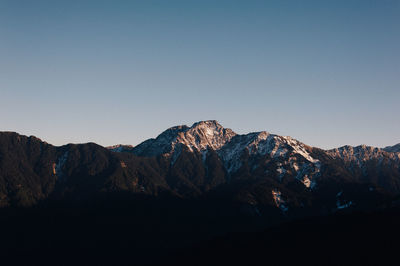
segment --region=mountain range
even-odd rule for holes
[[[274,205],[289,212],[299,207],[304,208],[315,206],[308,200],[301,200],[302,196],[323,194],[330,199],[321,207],[333,210],[346,204],[337,204],[339,195],[353,206],[363,205],[363,201],[350,196],[346,186],[360,186],[366,189],[367,194],[387,193],[396,194],[400,189],[400,155],[397,151],[400,144],[382,149],[363,145],[355,147],[345,146],[330,150],[325,150],[309,146],[289,137],[278,136],[264,131],[240,135],[230,129],[222,127],[217,121],[201,121],[190,126],[178,126],[167,129],[156,138],[147,140],[135,147],[119,145],[105,148],[93,143],[83,144],[72,144],[56,147],[32,136],[28,137],[9,132],[0,132],[0,206],[29,206],[49,198],[72,197],[87,197],[92,193],[126,191],[154,196],[165,193],[184,198],[191,198],[213,193],[218,190],[232,190],[236,184],[244,183],[233,190],[231,196],[250,206]],[[266,186],[270,192],[263,191]]]
[[[276,135],[263,131],[242,135],[220,125],[216,120],[195,122],[192,126],[177,126],[167,129],[154,139],[149,139],[136,146],[120,145],[103,147],[94,143],[54,146],[32,136],[28,137],[12,132],[0,132],[0,205],[6,213],[11,209],[23,210],[40,209],[39,213],[66,208],[81,213],[95,209],[98,216],[119,227],[121,222],[109,221],[108,214],[116,208],[120,210],[117,214],[133,225],[142,227],[142,232],[127,231],[141,241],[138,246],[154,247],[178,246],[214,237],[226,233],[240,231],[255,231],[289,221],[347,213],[379,211],[397,207],[400,190],[400,144],[389,147],[379,148],[362,145],[357,147],[345,146],[330,150],[326,150],[310,146],[290,137]],[[159,244],[146,240],[149,235],[154,239],[156,231],[164,237],[159,237]],[[15,215],[4,223],[15,223]],[[84,218],[97,224],[92,216]]]

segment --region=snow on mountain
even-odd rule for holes
[[[379,179],[379,185],[389,190],[395,190],[400,186],[398,178],[393,177],[399,173],[400,169],[400,153],[388,152],[382,149],[364,145],[354,147],[350,146],[346,146],[331,150],[325,152],[336,159],[340,159],[343,161],[346,168],[353,176],[362,176],[363,180],[373,183],[377,182]]]
[[[346,162],[350,162],[355,163],[360,167],[367,161],[374,159],[380,160],[381,161],[386,158],[391,160],[400,161],[400,154],[388,152],[383,149],[378,148],[364,145],[361,145],[354,147],[347,145],[342,147],[330,150],[326,152],[335,158],[341,158]]]
[[[279,136],[263,131],[240,135],[228,128],[224,128],[215,120],[195,122],[191,127],[184,125],[172,127],[161,133],[157,138],[147,140],[135,147],[119,145],[110,149],[117,152],[126,151],[132,152],[137,155],[149,157],[163,155],[171,158],[171,165],[175,162],[184,148],[188,151],[201,153],[203,163],[205,163],[209,148],[217,153],[229,175],[236,173],[244,164],[243,157],[258,158],[265,157],[264,161],[269,165],[265,165],[254,159],[245,162],[253,170],[263,166],[266,174],[274,173],[279,182],[283,182],[285,176],[292,176],[301,182],[306,188],[313,189],[316,185],[316,181],[321,175],[322,162],[313,153],[313,148],[304,144],[299,141],[288,136]],[[334,158],[339,158],[346,162],[351,163],[351,169],[355,164],[362,169],[366,162],[377,158],[378,162],[387,161],[400,161],[400,153],[387,152],[397,150],[400,146],[399,144],[394,146],[383,149],[362,145],[357,147],[347,146],[325,151],[321,151]]]
[[[68,158],[68,151],[66,151],[58,160],[56,164],[53,165],[53,173],[58,176],[58,181],[61,181],[64,176],[63,169],[64,166]]]
[[[224,162],[228,172],[232,173],[238,170],[243,162],[239,159],[245,150],[251,155],[259,155],[263,156],[268,155],[273,159],[283,159],[282,162],[277,163],[278,178],[281,182],[288,169],[295,173],[297,179],[301,181],[306,187],[311,188],[315,187],[315,180],[313,181],[314,177],[318,177],[321,165],[320,161],[312,157],[308,151],[306,145],[290,137],[286,137],[275,135],[264,131],[262,132],[252,133],[245,135],[238,135],[220,149],[218,152]]]
[[[180,145],[184,145],[191,151],[196,151],[201,152],[206,150],[209,148],[215,150],[219,149],[233,137],[237,134],[230,129],[224,129],[216,120],[211,120],[198,122],[189,127],[185,126],[185,125],[173,127],[163,132],[155,139],[148,140],[133,148],[133,153],[143,156],[154,156],[164,154],[171,154],[178,150]]]
[[[106,147],[108,149],[114,152],[120,152],[129,151],[133,149],[133,146],[132,145],[128,145],[119,144],[115,145]]]
[[[313,158],[305,148],[306,145],[290,137],[285,137],[274,135],[264,131],[260,132],[251,133],[244,135],[239,135],[228,128],[224,128],[215,120],[196,122],[191,127],[183,126],[173,127],[163,132],[155,139],[150,139],[133,148],[133,152],[139,155],[146,156],[154,156],[173,152],[179,144],[186,146],[191,151],[203,152],[209,148],[219,152],[223,159],[228,162],[238,156],[239,153],[247,149],[251,155],[257,154],[262,155],[269,154],[274,158],[285,156],[289,153],[295,153],[300,155],[308,161],[312,163],[318,163],[319,161]]]
[[[272,134],[264,131],[240,135],[228,128],[224,128],[216,120],[209,120],[195,123],[190,127],[183,125],[170,128],[160,134],[157,138],[147,140],[130,150],[138,156],[153,156],[164,155],[170,157],[172,165],[180,154],[183,147],[192,152],[198,152],[202,153],[203,162],[205,161],[208,149],[215,150],[223,162],[228,173],[235,173],[242,165],[241,157],[245,152],[252,156],[268,156],[273,159],[277,160],[281,158],[285,159],[276,170],[279,172],[279,179],[282,180],[288,170],[295,174],[296,178],[302,182],[307,187],[312,189],[315,184],[314,176],[315,178],[320,171],[321,164],[319,160],[312,157],[309,151],[310,147],[290,137],[285,137]],[[113,151],[120,151],[126,148],[116,147]],[[253,165],[254,170],[259,166]]]

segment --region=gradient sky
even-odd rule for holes
[[[34,135],[54,145],[91,141],[104,145],[121,143],[136,144],[174,125],[189,124],[201,120],[215,119],[238,133],[264,130],[281,135],[289,135],[311,145],[327,148],[345,145],[366,144],[381,147],[400,143],[400,0],[323,1],[236,1],[232,0],[166,1],[97,1],[40,1],[0,0],[0,131],[15,131],[27,135]]]

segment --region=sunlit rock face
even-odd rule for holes
[[[201,153],[203,162],[205,162],[208,155],[209,150],[215,151],[224,165],[225,169],[232,176],[243,167],[243,157],[246,153],[251,157],[256,157],[265,156],[272,159],[268,167],[273,164],[279,174],[278,178],[281,180],[286,175],[293,175],[308,188],[312,188],[316,185],[315,180],[319,175],[321,164],[319,160],[312,157],[310,153],[311,147],[304,144],[290,137],[285,137],[272,134],[265,131],[240,135],[228,128],[224,128],[215,120],[195,122],[191,127],[183,125],[170,128],[160,134],[157,138],[147,140],[129,151],[139,156],[145,156],[149,157],[163,155],[170,158],[173,165],[181,154],[183,149],[188,152]],[[257,163],[251,162],[253,169],[267,166],[261,166]],[[118,152],[119,147],[113,150]],[[283,162],[277,162],[282,158]]]
[[[216,120],[211,120],[207,121],[203,121],[195,123],[190,127],[183,125],[170,128],[163,132],[155,139],[150,139],[140,144],[133,149],[133,153],[142,156],[154,156],[163,154],[172,153],[177,150],[176,146],[184,145],[191,151],[196,151],[200,152],[208,149],[209,148],[215,150],[219,149],[229,141],[229,140],[237,134],[230,129],[223,128]]]
[[[390,150],[396,150],[395,146],[388,148],[381,149],[379,148],[363,145],[358,146],[354,147],[348,145],[338,148],[327,151],[330,155],[334,157],[339,158],[347,162],[354,162],[360,166],[365,162],[374,159],[382,160],[386,159],[393,160],[400,160],[400,155],[394,152],[390,152]]]

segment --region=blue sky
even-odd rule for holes
[[[119,143],[134,144],[155,136],[168,127],[180,124],[189,124],[201,120],[215,119],[239,133],[264,130],[281,135],[289,135],[311,145],[327,148],[348,144],[352,145],[365,144],[376,146],[392,145],[400,142],[400,0],[295,1],[189,1],[40,1],[0,0],[0,130],[37,136],[55,145],[93,141],[105,146]]]

